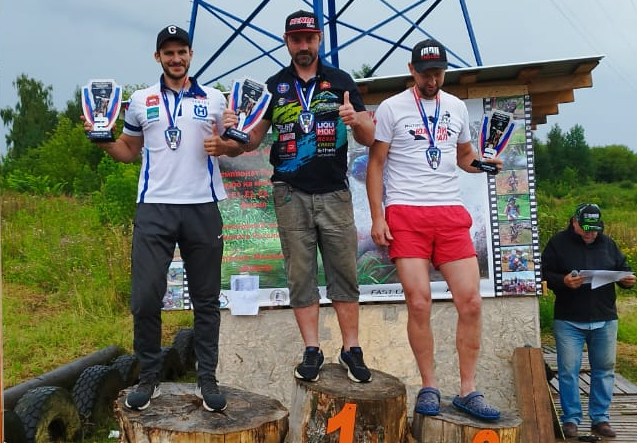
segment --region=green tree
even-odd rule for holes
[[[363,64],[360,70],[356,70],[352,71],[352,75],[355,79],[368,78],[374,76],[371,74],[372,68],[371,66],[367,64]]]
[[[593,179],[597,182],[610,182],[633,181],[635,173],[637,169],[637,154],[633,152],[625,145],[610,145],[608,146],[591,148],[591,156],[594,173]]]
[[[67,118],[74,124],[78,124],[81,122],[80,117],[83,113],[83,110],[81,100],[81,90],[78,86],[74,91],[73,99],[66,101],[66,108],[61,115]]]
[[[559,125],[555,124],[547,134],[546,151],[551,163],[550,177],[556,179],[570,163],[572,160],[566,157],[565,141],[565,137]]]
[[[535,171],[538,181],[538,182],[550,180],[553,175],[553,164],[547,145],[543,143],[537,138],[533,136],[534,164]]]
[[[101,183],[100,178],[97,174],[97,167],[104,155],[103,151],[92,144],[87,140],[81,125],[72,123],[68,118],[62,116],[51,137],[43,142],[40,146],[29,149],[24,155],[12,161],[11,169],[7,172],[8,180],[13,177],[40,178],[32,183],[38,183],[39,188],[43,187],[42,179],[47,179],[43,182],[49,186],[43,189],[54,188],[66,194],[82,195],[100,189]],[[38,188],[33,188],[30,192],[39,193]],[[22,179],[21,184],[22,188],[27,187]]]
[[[10,126],[11,128],[6,136],[7,150],[7,159],[17,159],[26,153],[28,149],[36,147],[44,141],[57,125],[58,117],[57,111],[53,107],[51,93],[52,95],[52,86],[45,86],[40,82],[30,78],[25,74],[21,74],[13,83],[18,95],[18,102],[14,108],[7,107],[0,110],[0,116],[5,126]]]
[[[563,155],[566,156],[570,167],[574,169],[578,174],[581,182],[582,179],[587,180],[593,176],[593,165],[589,145],[586,143],[584,130],[582,126],[577,124],[568,131],[564,139],[564,151]]]

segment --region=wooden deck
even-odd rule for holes
[[[620,375],[616,373],[613,398],[609,412],[611,417],[611,424],[618,434],[616,438],[605,438],[601,441],[617,443],[637,443],[637,386]],[[586,355],[583,355],[579,386],[582,398],[583,420],[579,427],[580,435],[590,434],[591,421],[588,417],[588,398],[590,390],[590,367]],[[557,369],[555,349],[549,346],[543,346],[544,359],[554,372],[557,373]],[[559,414],[561,413],[557,375],[549,382],[550,390]],[[575,443],[578,438],[566,439]]]

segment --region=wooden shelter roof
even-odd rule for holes
[[[443,89],[462,99],[515,96],[530,94],[532,106],[531,124],[534,130],[539,124],[547,123],[547,115],[557,115],[559,111],[559,104],[574,102],[574,89],[592,87],[592,71],[604,56],[591,56],[579,58],[531,62],[516,64],[472,67],[447,70]],[[374,77],[356,80],[366,105],[378,104],[384,99],[413,85],[413,80],[410,74],[394,76]]]

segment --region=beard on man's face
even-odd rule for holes
[[[294,56],[294,62],[298,65],[304,67],[310,66],[316,58],[316,55],[309,51],[298,51]]]

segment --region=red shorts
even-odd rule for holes
[[[393,237],[389,247],[389,254],[391,259],[400,258],[421,258],[430,260],[437,270],[441,264],[449,262],[476,256],[476,251],[470,235],[470,228],[472,224],[471,216],[463,206],[421,206],[393,205],[386,208],[385,215],[390,231]]]

